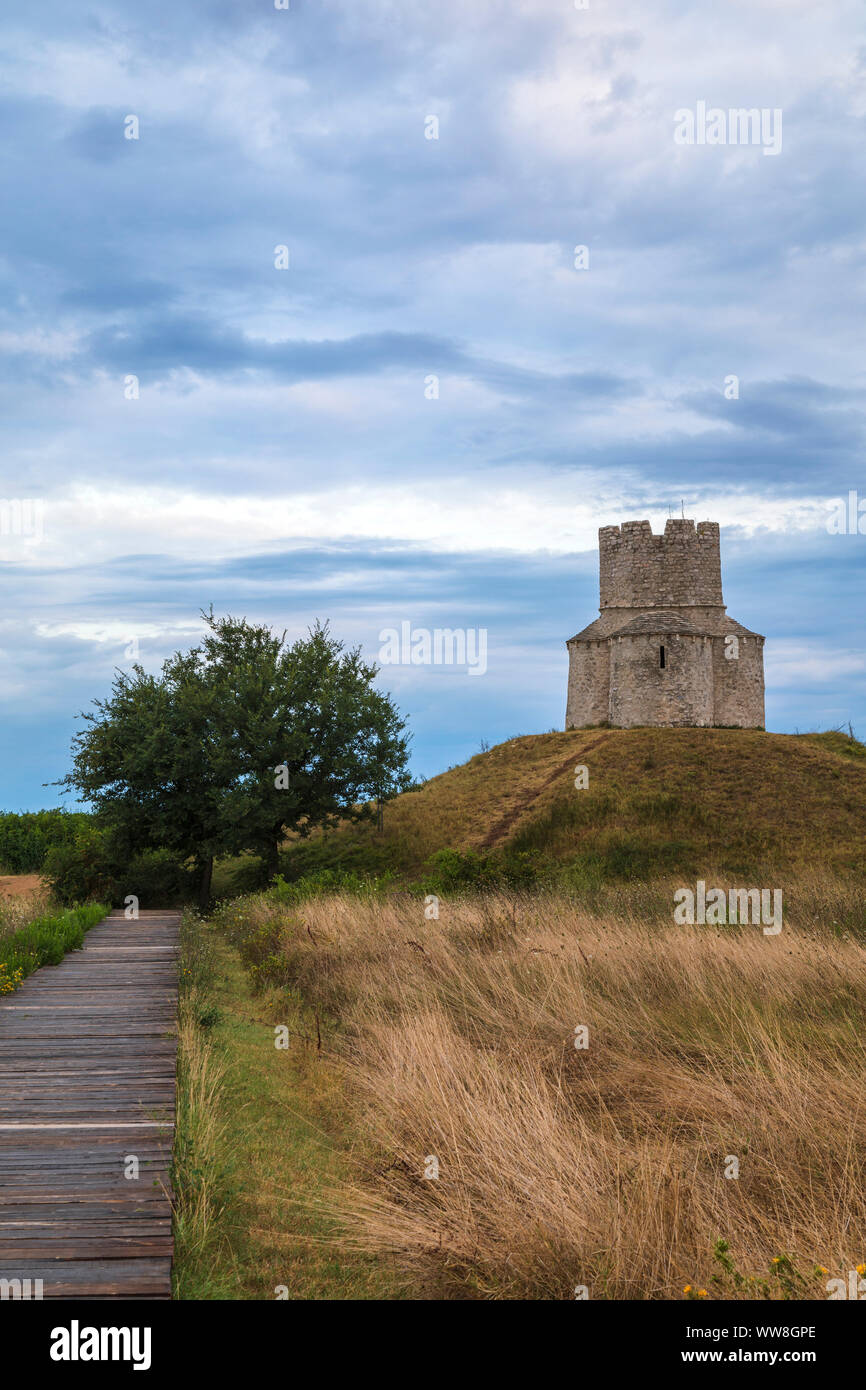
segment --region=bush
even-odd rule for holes
[[[104,834],[91,823],[77,829],[71,843],[57,845],[47,853],[43,867],[43,873],[54,895],[64,904],[99,900],[111,902],[116,901],[118,886],[115,872],[116,868],[109,854]]]
[[[111,848],[107,835],[91,823],[77,831],[72,843],[58,846],[48,852],[43,871],[55,896],[63,903],[69,905],[84,901],[106,901],[121,907],[127,895],[134,894],[143,908],[175,906],[194,892],[193,875],[166,850],[145,851],[124,863],[117,850]]]
[[[471,850],[464,852],[453,849],[442,849],[430,856],[425,865],[425,874],[420,886],[424,892],[443,893],[491,888],[526,888],[538,885],[548,873],[548,868],[541,857],[533,850],[481,853]]]
[[[127,894],[134,894],[143,908],[173,907],[193,896],[195,891],[194,874],[177,861],[169,850],[154,850],[142,853],[131,860],[127,868],[116,871],[117,890],[114,899],[116,905],[122,905]]]
[[[266,889],[268,882],[268,874],[264,861],[258,856],[246,853],[228,859],[218,860],[214,865],[211,892],[212,899],[219,900],[249,894]]]
[[[286,904],[295,904],[310,899],[338,893],[347,893],[359,896],[377,896],[387,892],[395,885],[395,875],[389,871],[379,874],[364,874],[354,870],[323,869],[307,874],[293,882],[287,882],[281,875],[277,875],[268,894],[273,901]]]
[[[294,842],[279,853],[279,873],[289,882],[314,877],[323,871],[334,870],[339,873],[367,875],[394,872],[400,868],[404,850],[398,842],[383,840],[370,835],[356,837],[349,834],[333,833],[311,837]]]

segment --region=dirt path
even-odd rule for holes
[[[508,834],[515,824],[533,804],[543,792],[574,765],[576,758],[584,758],[586,754],[596,748],[607,739],[608,734],[603,734],[571,754],[563,763],[556,767],[540,785],[523,796],[513,808],[493,826],[481,844],[481,849],[489,849],[494,847]]]

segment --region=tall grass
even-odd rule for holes
[[[0,896],[0,940],[27,926],[38,918],[48,915],[51,910],[58,906],[46,885],[41,886],[16,896]]]
[[[330,1199],[350,1247],[396,1255],[417,1286],[447,1297],[562,1299],[584,1286],[592,1298],[673,1299],[701,1289],[710,1297],[827,1297],[822,1280],[852,1270],[866,1258],[866,1116],[862,1020],[866,997],[866,948],[856,929],[863,908],[856,891],[827,882],[786,886],[790,911],[780,936],[767,937],[755,926],[689,927],[672,924],[671,895],[625,886],[593,909],[561,895],[493,894],[442,902],[439,920],[426,920],[421,901],[340,895],[286,907],[265,894],[226,906],[219,915],[261,983],[304,999],[311,1027],[341,1059],[353,1124],[377,1156]],[[574,1046],[583,1026],[589,1046]]]
[[[218,1221],[222,1209],[225,1168],[223,1140],[227,1126],[220,1095],[226,1067],[211,1042],[210,1029],[218,1016],[212,1000],[213,952],[202,924],[195,912],[185,912],[181,926],[181,959],[178,1025],[177,1099],[172,1179],[175,1251],[175,1298],[214,1296],[209,1292],[208,1261],[215,1241],[219,1240]]]
[[[20,901],[8,908],[4,904],[3,915],[0,919],[0,995],[13,992],[28,975],[42,966],[58,964],[66,953],[83,945],[86,932],[105,916],[108,909],[102,904],[89,904],[66,910],[33,915],[33,905]]]

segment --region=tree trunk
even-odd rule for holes
[[[209,856],[202,862],[202,871],[199,889],[199,899],[198,903],[199,909],[203,912],[207,911],[210,901],[213,866],[213,856]]]
[[[279,850],[280,844],[279,840],[275,840],[272,844],[269,845],[267,851],[263,857],[267,878],[269,882],[275,878],[279,870]]]

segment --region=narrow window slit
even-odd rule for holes
[[[664,669],[666,665],[666,657],[665,648],[662,644],[659,649],[659,664],[660,668]]]

